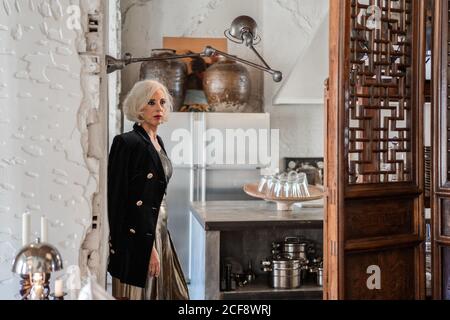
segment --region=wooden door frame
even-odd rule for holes
[[[337,178],[340,171],[340,164],[338,154],[344,144],[343,139],[343,114],[338,106],[340,105],[339,101],[343,100],[343,89],[339,85],[343,80],[343,72],[341,72],[341,67],[343,63],[343,48],[344,41],[342,32],[338,33],[338,37],[333,36],[333,30],[339,30],[345,27],[344,19],[340,16],[345,14],[344,1],[329,0],[330,4],[330,21],[329,26],[330,30],[329,47],[330,55],[329,70],[329,78],[326,83],[325,112],[325,125],[324,180],[326,188],[325,192],[326,196],[324,203],[324,239],[323,243],[324,261],[324,294],[323,298],[326,300],[336,300],[344,296],[343,288],[343,243],[342,239],[343,225],[338,216],[338,212],[343,210],[343,195],[344,185],[342,180]],[[329,144],[327,137],[337,136],[337,143]]]
[[[448,162],[447,155],[444,151],[448,149],[446,141],[450,135],[446,132],[448,126],[447,119],[443,115],[442,110],[448,113],[447,104],[449,91],[447,86],[450,82],[447,80],[448,74],[448,64],[450,60],[448,58],[449,48],[448,44],[449,36],[448,30],[449,10],[448,0],[434,0],[434,28],[433,32],[432,69],[432,85],[433,89],[432,102],[432,144],[432,181],[431,185],[432,207],[432,215],[431,219],[432,229],[431,239],[433,256],[432,263],[432,272],[433,294],[434,299],[442,299],[443,284],[442,273],[442,248],[446,247],[450,247],[450,237],[443,234],[442,227],[442,212],[441,200],[450,198],[450,192],[449,177],[447,173]]]
[[[368,186],[362,185],[349,188],[345,179],[348,175],[342,178],[341,173],[349,173],[345,161],[345,126],[346,116],[344,108],[346,90],[344,86],[345,82],[346,68],[345,63],[346,59],[345,44],[349,41],[350,31],[347,22],[350,18],[350,10],[347,10],[348,0],[330,0],[330,75],[326,84],[327,88],[325,108],[325,137],[335,137],[335,143],[327,143],[327,138],[325,142],[325,179],[326,191],[324,225],[324,299],[343,299],[345,295],[345,262],[344,257],[346,248],[344,239],[344,198],[354,198],[359,197],[363,194],[367,196],[402,195],[418,195],[415,204],[417,212],[414,218],[415,229],[413,234],[391,240],[387,239],[384,243],[399,247],[417,244],[413,251],[417,261],[424,261],[424,250],[423,245],[425,238],[425,222],[423,210],[419,210],[424,204],[423,196],[424,186],[423,161],[423,133],[423,112],[421,107],[417,111],[412,143],[417,153],[413,154],[414,160],[414,178],[412,182],[405,183],[387,184],[385,190],[373,190]],[[416,48],[418,53],[413,62],[417,72],[414,76],[421,80],[412,84],[416,84],[414,98],[417,105],[423,105],[424,101],[423,86],[424,81],[425,65],[419,67],[419,61],[424,61],[425,29],[425,20],[424,1],[420,0],[417,4],[421,19],[420,23],[415,24],[415,33],[421,38],[417,43],[421,44],[424,48]],[[419,263],[414,266],[418,278],[415,284],[415,299],[423,299],[425,295],[425,266]],[[366,248],[371,246],[375,249],[380,244],[368,240]],[[353,249],[359,245],[355,243]]]

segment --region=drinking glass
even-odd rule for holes
[[[268,179],[266,191],[266,196],[270,198],[274,196],[276,186],[278,183],[279,182],[278,175],[273,175]]]
[[[258,192],[261,193],[265,194],[267,192],[268,184],[271,179],[271,176],[269,176],[265,175],[261,177],[258,187]]]
[[[299,188],[299,192],[301,197],[309,197],[310,195],[308,188],[308,184],[307,175],[304,173],[300,172],[299,174],[298,172],[298,179],[297,183]]]
[[[277,198],[286,197],[286,190],[288,179],[288,175],[285,173],[281,173],[283,174],[279,175],[278,180],[276,183],[274,190],[274,196]]]

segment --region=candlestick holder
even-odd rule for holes
[[[12,270],[15,273],[20,275],[21,279],[20,283],[21,285],[20,294],[23,300],[48,300],[50,292],[49,283],[51,273],[62,269],[63,267],[62,259],[57,249],[46,243],[41,243],[39,238],[34,242],[23,247],[15,257]]]
[[[53,294],[50,294],[50,296],[52,299],[53,300],[65,300],[65,298],[68,294],[66,293],[62,293],[64,294],[60,296],[56,296],[55,293],[51,293]]]

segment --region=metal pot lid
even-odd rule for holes
[[[298,237],[286,237],[283,242],[284,243],[302,244],[308,244],[308,241],[306,239]]]
[[[301,260],[294,259],[282,258],[280,259],[276,259],[272,260],[272,265],[291,265],[296,266],[296,265],[300,266],[301,262]]]
[[[272,247],[273,249],[286,248],[297,248],[297,247],[305,249],[308,245],[308,243],[304,242],[299,243],[287,242],[274,242],[272,243]]]
[[[277,264],[272,267],[272,272],[278,273],[287,271],[288,272],[292,272],[292,271],[300,273],[301,271],[301,266],[299,265],[285,265],[281,264],[279,265]]]
[[[286,248],[297,248],[302,250],[302,251],[306,250],[307,244],[305,243],[285,243],[281,244],[281,247]]]

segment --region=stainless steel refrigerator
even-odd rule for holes
[[[174,172],[168,187],[167,202],[169,217],[169,230],[184,272],[187,279],[191,278],[190,268],[191,262],[191,239],[196,235],[191,234],[191,221],[190,202],[195,201],[241,200],[255,200],[243,193],[243,185],[247,183],[254,183],[258,181],[261,173],[261,169],[268,166],[266,159],[260,156],[262,144],[268,149],[270,142],[270,115],[266,113],[172,113],[168,122],[160,126],[158,133],[162,138],[169,156],[173,160]],[[239,133],[243,135],[248,134],[245,140],[234,139],[233,134]],[[258,147],[255,147],[255,131],[257,135]],[[266,140],[261,138],[267,133]],[[234,160],[230,157],[234,152]],[[220,142],[222,137],[222,147]]]

